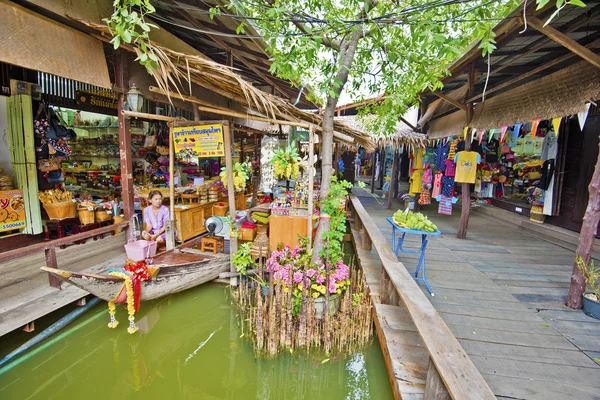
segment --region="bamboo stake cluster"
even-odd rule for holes
[[[323,316],[319,318],[316,313],[315,300],[310,296],[303,296],[301,309],[299,315],[293,317],[293,307],[294,297],[291,290],[279,284],[274,286],[272,279],[269,279],[269,295],[264,295],[262,287],[251,280],[243,281],[232,295],[238,311],[240,328],[245,334],[249,333],[256,356],[270,357],[282,351],[302,351],[308,354],[315,351],[323,351],[328,354],[351,353],[358,351],[369,343],[373,335],[371,296],[361,269],[353,268],[350,287],[340,297],[339,310],[331,316],[327,312],[329,305],[325,304]],[[258,275],[263,277],[262,265],[258,265]]]

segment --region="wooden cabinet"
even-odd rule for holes
[[[298,235],[307,236],[308,227],[307,226],[308,221],[306,216],[281,216],[271,215],[269,218],[269,243],[270,251],[276,250],[279,242],[293,247],[299,244]]]
[[[194,204],[175,207],[175,224],[177,241],[184,242],[206,232],[205,223],[206,219],[213,215],[212,207],[214,203],[209,203],[205,204]]]

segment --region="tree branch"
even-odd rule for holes
[[[300,22],[292,20],[292,22],[299,30],[308,35],[312,39],[319,38],[322,40],[322,44],[328,47],[339,51],[341,47],[341,42],[338,40],[332,40],[328,39],[324,36],[320,36],[316,34],[309,32],[306,27],[305,23]]]

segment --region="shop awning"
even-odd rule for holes
[[[436,119],[430,122],[427,134],[428,139],[435,139],[453,136],[457,136],[462,134],[464,126],[466,125],[466,112],[462,110],[458,110],[448,115]]]
[[[0,0],[0,36],[4,39],[0,40],[0,61],[33,70],[47,73],[104,88],[111,88],[111,84],[102,42],[90,36],[12,3],[4,0]]]
[[[438,115],[440,115],[451,110],[456,107],[444,100],[439,98],[431,103],[424,114],[420,118],[417,123],[417,127],[422,128],[433,118]],[[463,103],[468,89],[468,85],[463,85],[463,86],[453,91],[446,94],[453,99]]]
[[[378,147],[391,147],[397,150],[404,146],[410,146],[420,148],[426,147],[428,142],[426,135],[415,131],[403,122],[399,121],[396,126],[396,130],[391,136],[386,136],[379,134],[375,134],[371,133],[371,139],[376,143]],[[358,130],[363,132],[367,132],[366,128],[356,116],[342,116],[340,117],[335,117],[335,121],[341,121]]]
[[[471,127],[481,130],[496,128],[521,122],[528,122],[538,118],[544,120],[576,114],[585,110],[585,104],[591,100],[597,99],[600,94],[600,70],[586,61],[581,61],[566,68],[508,91],[476,105]]]

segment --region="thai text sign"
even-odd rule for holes
[[[223,126],[219,124],[215,125],[204,125],[185,127],[178,127],[173,129],[173,137],[176,153],[183,153],[188,156],[195,156],[200,158],[207,157],[221,157],[225,155],[223,135]]]
[[[23,194],[21,190],[10,190],[8,191],[0,191],[0,231],[5,231],[25,228],[26,224],[25,211],[25,206],[23,198]]]

